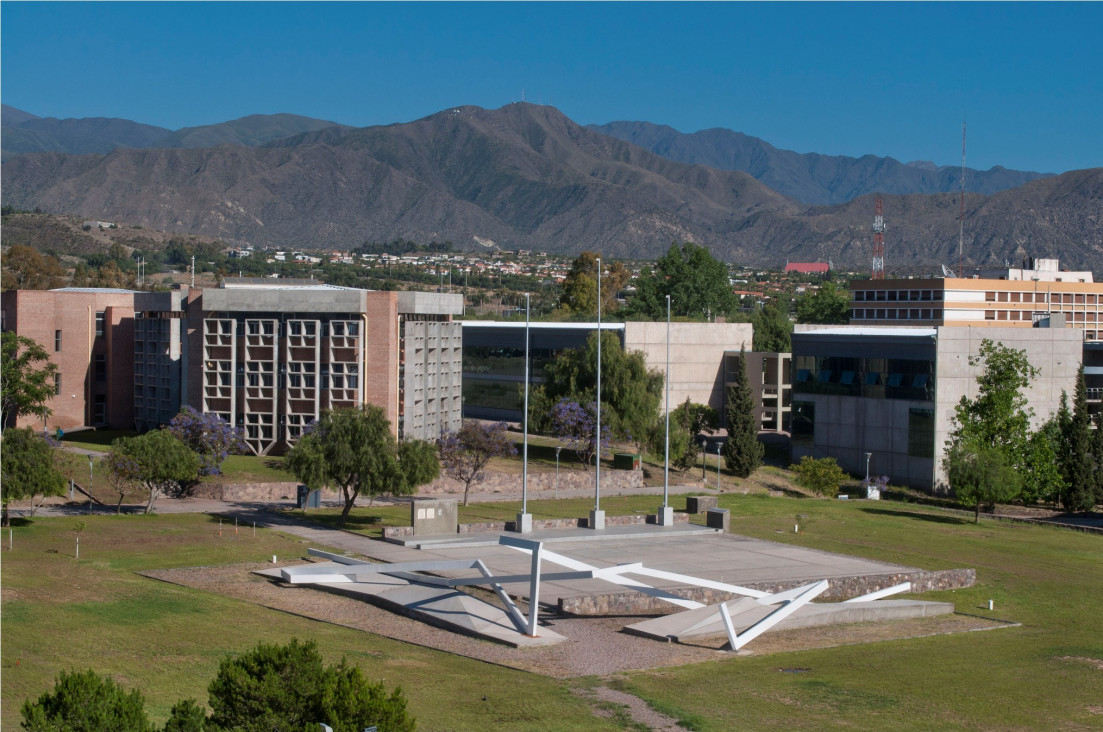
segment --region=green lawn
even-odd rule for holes
[[[595,718],[569,689],[607,682],[637,695],[698,730],[765,729],[1103,729],[1103,537],[1059,529],[971,519],[940,510],[903,504],[723,495],[719,503],[732,512],[732,531],[762,538],[933,569],[976,567],[978,585],[965,591],[926,593],[923,598],[955,602],[958,611],[1018,621],[1023,627],[766,655],[718,657],[717,662],[618,675],[615,680],[577,679],[560,682],[271,611],[220,596],[157,582],[133,574],[141,569],[220,564],[304,554],[303,544],[268,531],[217,534],[217,520],[204,516],[91,516],[81,537],[81,561],[73,559],[76,519],[42,518],[14,528],[14,550],[3,549],[2,726],[15,728],[22,699],[46,690],[60,669],[93,667],[143,691],[153,716],[163,721],[172,702],[187,695],[202,700],[221,655],[246,649],[258,642],[313,637],[332,661],[344,653],[367,668],[370,676],[403,685],[422,730],[547,729],[618,729],[621,723]],[[408,506],[359,509],[353,514],[362,530],[408,522]],[[585,515],[591,502],[529,502],[536,516]],[[464,509],[463,521],[512,518],[518,504],[483,504]],[[610,514],[655,510],[656,497],[606,498],[601,503]],[[792,533],[798,519],[804,533]]]

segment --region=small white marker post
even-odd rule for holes
[[[256,525],[254,520],[253,525],[253,538],[255,538],[256,529]]]
[[[76,538],[76,544],[75,557],[78,561],[79,559],[79,534]]]
[[[988,602],[988,608],[990,611],[994,609],[994,602],[991,598]]]

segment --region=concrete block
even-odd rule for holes
[[[720,529],[725,533],[730,533],[730,513],[727,509],[711,508],[706,512],[706,524],[709,528]]]
[[[595,530],[605,530],[605,512],[601,510],[590,510],[589,517],[588,528]]]
[[[702,513],[709,509],[715,509],[718,505],[718,500],[716,496],[688,496],[686,499],[686,509],[687,513],[696,514]]]
[[[532,514],[522,513],[518,513],[516,520],[516,531],[520,533],[531,533],[533,528],[532,523]]]
[[[656,524],[664,526],[670,526],[674,524],[674,509],[670,506],[663,506],[658,509],[656,516]]]
[[[417,499],[411,502],[411,523],[414,535],[456,533],[458,529],[458,514],[457,501],[453,499]]]

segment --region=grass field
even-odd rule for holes
[[[624,722],[595,718],[587,705],[569,692],[575,687],[605,684],[633,693],[696,730],[765,729],[1103,729],[1103,537],[1059,529],[986,521],[980,524],[948,512],[899,504],[725,495],[719,501],[732,512],[732,531],[762,538],[926,568],[976,567],[978,580],[974,588],[921,596],[954,602],[958,611],[1020,622],[1015,628],[766,655],[735,656],[713,663],[624,674],[615,678],[556,681],[284,614],[215,595],[161,583],[133,574],[142,569],[221,564],[303,555],[304,545],[270,531],[217,534],[217,519],[194,515],[91,517],[81,534],[81,560],[74,559],[75,518],[39,518],[14,529],[14,550],[3,549],[2,727],[17,727],[22,699],[48,689],[59,669],[92,667],[144,692],[152,715],[162,722],[171,703],[187,695],[205,701],[205,688],[223,654],[245,650],[258,642],[313,637],[332,661],[343,653],[389,684],[401,683],[423,730],[622,729]],[[405,523],[408,507],[358,510],[354,517],[368,533],[388,523]],[[471,505],[463,514],[465,521],[513,518],[516,504]],[[529,502],[534,515],[585,515],[589,502]],[[607,512],[654,511],[655,497],[602,499]]]

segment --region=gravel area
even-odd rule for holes
[[[355,599],[309,587],[284,585],[252,574],[254,570],[301,564],[301,560],[275,564],[265,563],[193,568],[142,572],[144,576],[225,595],[260,605],[431,648],[560,679],[584,676],[605,676],[621,672],[720,660],[734,655],[726,651],[726,638],[713,638],[690,644],[662,643],[622,632],[623,627],[642,618],[631,617],[577,618],[542,615],[545,624],[569,640],[554,646],[532,649],[518,649],[436,628]],[[740,654],[762,655],[794,650],[1000,627],[1008,624],[974,616],[958,614],[931,618],[773,632],[754,640],[753,648]]]

